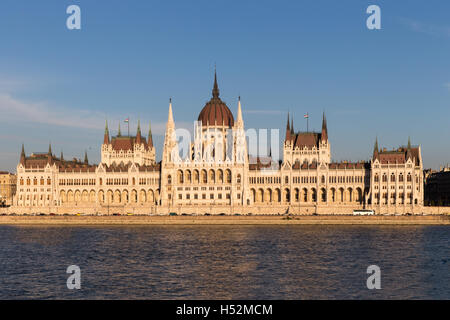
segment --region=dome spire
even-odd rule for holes
[[[212,92],[213,98],[218,98],[219,96],[219,90],[217,80],[216,68],[215,66],[214,82],[214,84]]]

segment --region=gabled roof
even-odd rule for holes
[[[415,166],[420,165],[419,152],[419,147],[401,147],[395,150],[380,150],[376,157],[380,162],[382,164],[402,164],[406,163],[409,157],[415,161]]]
[[[134,146],[136,143],[137,136],[116,136],[111,138],[111,142],[110,143],[112,146],[113,150],[117,151],[124,150],[122,151],[134,150]],[[144,145],[145,150],[149,150],[147,141],[144,136],[141,139],[141,144],[145,144]]]

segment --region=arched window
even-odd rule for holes
[[[241,183],[241,176],[239,173],[237,176],[237,182],[238,184]]]
[[[198,170],[195,170],[194,173],[194,181],[195,183],[199,183],[199,174]]]
[[[189,183],[193,182],[192,181],[191,171],[189,169],[186,174],[187,176],[187,182]]]
[[[312,191],[312,200],[313,202],[317,202],[317,192],[315,188],[313,188]]]
[[[171,175],[168,175],[167,182],[170,186],[172,182],[172,178]]]
[[[230,170],[228,168],[226,171],[226,181],[227,183],[231,183],[232,175]]]

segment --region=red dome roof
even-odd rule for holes
[[[234,125],[234,118],[232,113],[225,103],[219,98],[219,91],[217,83],[217,78],[215,73],[214,87],[212,91],[213,95],[212,99],[208,102],[206,104],[199,114],[198,121],[202,121],[202,126],[215,126],[213,125],[231,127]]]

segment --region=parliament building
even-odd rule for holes
[[[220,98],[216,75],[211,98],[200,112],[194,127],[194,136],[184,157],[180,157],[180,153],[171,101],[169,107],[161,161],[157,162],[150,128],[147,137],[142,135],[140,122],[135,136],[121,135],[120,128],[116,136],[111,136],[106,122],[101,154],[101,162],[97,165],[90,164],[86,155],[84,160],[65,160],[62,154],[57,158],[49,145],[48,152],[26,155],[23,144],[17,171],[17,189],[13,206],[16,213],[95,214],[206,214],[350,214],[357,209],[373,209],[376,214],[395,213],[421,213],[423,206],[423,168],[420,146],[413,146],[409,143],[394,150],[380,149],[376,140],[370,161],[348,162],[333,162],[326,118],[324,113],[320,132],[296,132],[288,115],[284,139],[282,161],[273,161],[270,157],[250,157],[240,98],[235,116]]]

